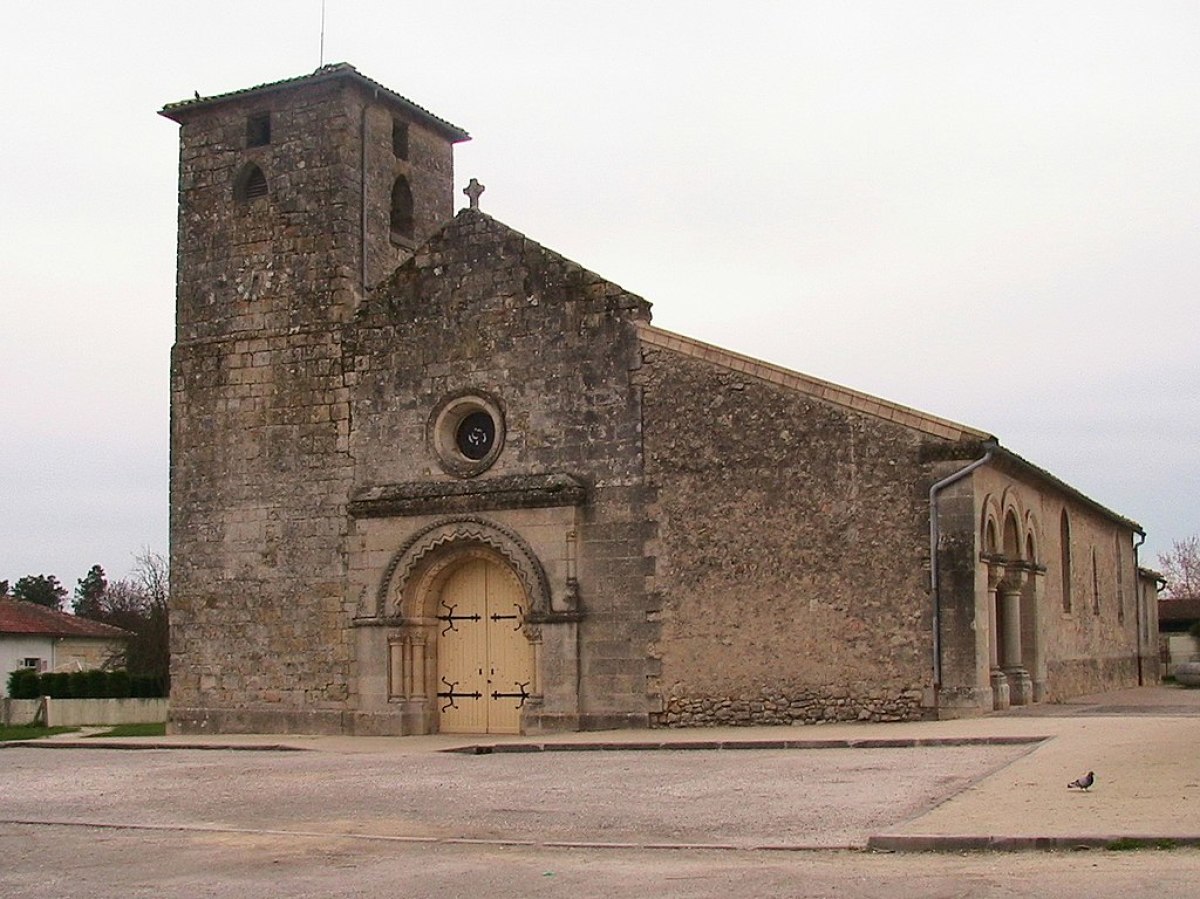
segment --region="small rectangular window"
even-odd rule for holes
[[[37,657],[28,657],[22,659],[21,664],[23,668],[39,671],[42,669],[42,660]]]
[[[271,124],[269,111],[250,116],[247,120],[247,146],[252,147],[269,145],[271,141]]]
[[[409,151],[408,138],[408,124],[397,120],[393,120],[392,137],[392,143],[394,156],[398,159],[407,160]]]

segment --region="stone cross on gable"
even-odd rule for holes
[[[462,190],[469,198],[471,209],[479,209],[479,197],[485,190],[485,186],[479,183],[476,178],[472,177],[467,187]]]

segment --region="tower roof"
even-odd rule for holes
[[[468,132],[436,115],[362,74],[353,66],[347,63],[336,63],[323,66],[309,74],[211,96],[194,98],[166,104],[159,114],[182,124],[195,113],[208,110],[223,104],[283,90],[339,80],[350,82],[376,97],[387,101],[452,142],[462,142],[470,139]]]

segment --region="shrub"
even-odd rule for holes
[[[42,675],[41,680],[41,693],[52,698],[72,698],[72,693],[70,687],[70,674],[63,672],[53,672]]]
[[[108,696],[115,698],[125,698],[131,696],[131,689],[130,678],[127,672],[121,668],[108,673]]]
[[[128,697],[157,698],[166,696],[166,686],[159,677],[151,675],[140,675],[132,676],[125,670],[106,671],[99,669],[83,671],[40,674],[31,669],[19,669],[9,674],[8,691],[10,697],[23,699],[38,698],[43,695],[58,699],[73,698],[124,698]]]
[[[101,669],[93,669],[81,672],[82,695],[88,698],[104,698],[110,695],[108,686],[109,678],[109,673]]]
[[[10,672],[8,679],[8,695],[15,699],[37,699],[40,694],[40,676],[37,671],[31,668],[21,668]]]

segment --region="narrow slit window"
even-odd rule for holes
[[[1120,535],[1114,538],[1115,559],[1117,614],[1118,623],[1123,624],[1125,619],[1125,600],[1124,577],[1122,554],[1122,545]]]
[[[393,120],[392,127],[392,145],[394,156],[398,159],[407,160],[409,153],[409,140],[408,127],[407,123],[397,120]]]
[[[1069,613],[1072,609],[1072,568],[1071,545],[1071,531],[1068,513],[1063,509],[1060,519],[1060,565],[1062,604],[1063,611]]]
[[[269,111],[249,116],[247,120],[247,147],[268,146],[271,142],[271,121]]]

